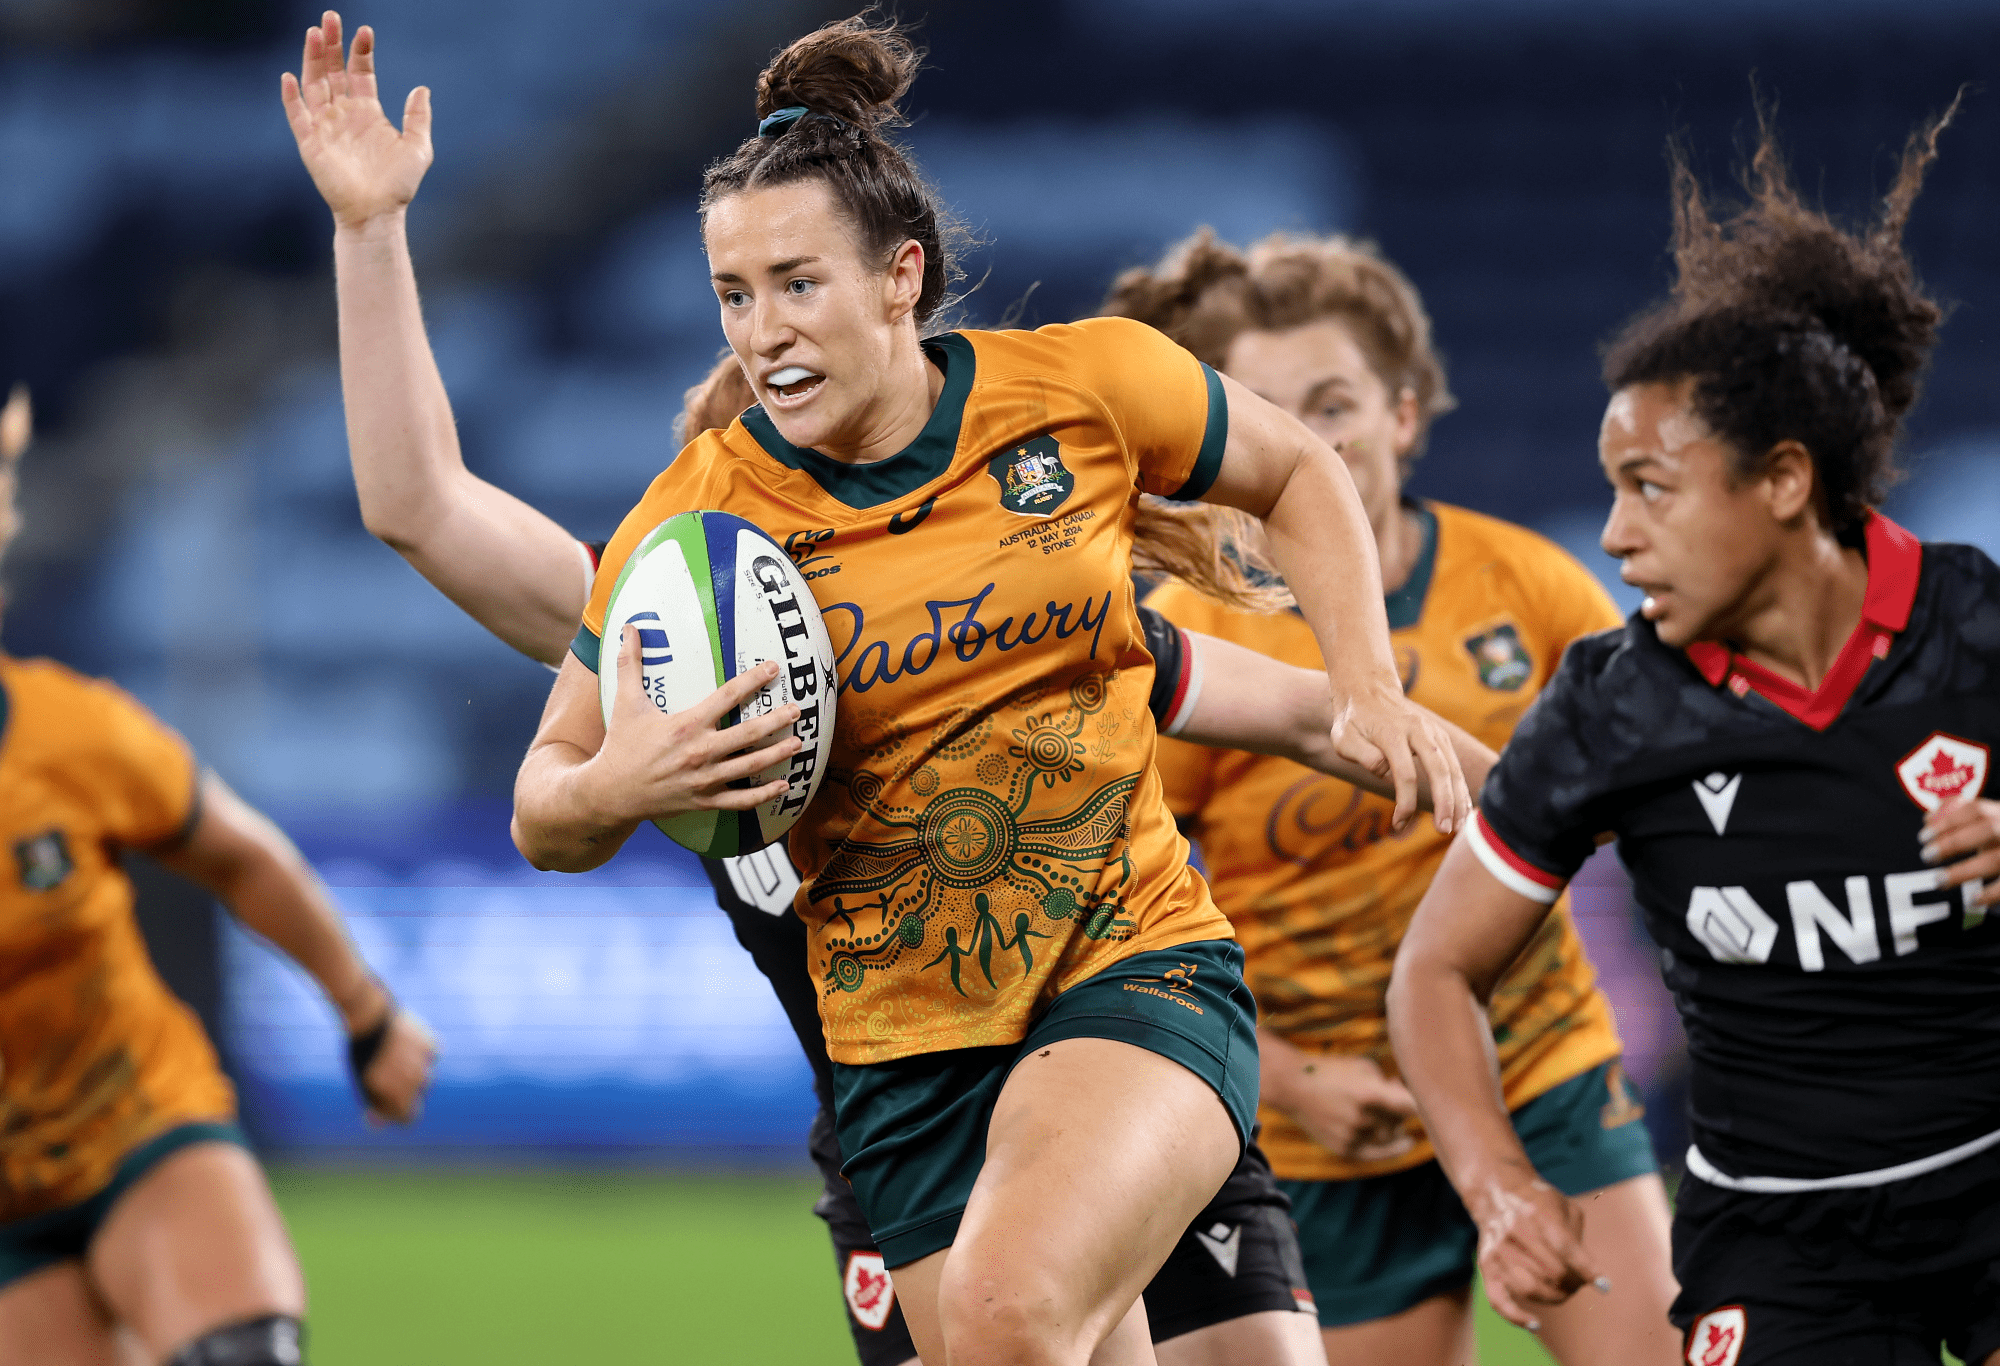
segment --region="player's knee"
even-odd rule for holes
[[[984,1366],[988,1363],[1027,1366],[1070,1366],[1088,1361],[1091,1349],[1080,1341],[1085,1307],[1069,1304],[1058,1287],[1016,1283],[1013,1277],[948,1278],[939,1295],[940,1317],[950,1359],[957,1366]]]
[[[299,1366],[303,1362],[301,1322],[297,1318],[286,1315],[271,1315],[215,1329],[187,1345],[170,1359],[167,1366]]]

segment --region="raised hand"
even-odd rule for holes
[[[1435,823],[1441,832],[1452,833],[1469,818],[1473,803],[1449,733],[1433,714],[1409,701],[1397,687],[1385,687],[1369,694],[1351,694],[1338,712],[1330,734],[1339,755],[1391,781],[1395,789],[1394,829],[1403,830],[1419,811],[1417,765],[1421,764],[1429,781]]]
[[[343,57],[341,17],[330,9],[306,34],[300,74],[284,73],[281,79],[281,98],[302,159],[339,226],[357,228],[379,217],[400,213],[414,196],[432,160],[430,91],[419,85],[407,97],[400,133],[387,119],[379,102],[374,64],[374,34],[366,25],[355,33],[351,52]]]

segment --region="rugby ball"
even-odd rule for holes
[[[804,743],[798,752],[743,786],[789,778],[785,794],[750,811],[696,811],[654,822],[672,840],[705,857],[727,858],[755,851],[780,839],[797,820],[820,787],[831,748],[837,688],[834,654],[816,602],[790,557],[769,535],[748,521],[721,511],[690,511],[663,522],[640,540],[619,574],[607,604],[600,656],[600,702],[608,727],[617,691],[622,631],[628,625],[637,628],[643,692],[664,713],[689,709],[744,670],[774,659],[782,668],[773,683],[720,723],[724,727],[795,701],[802,711],[792,730]]]

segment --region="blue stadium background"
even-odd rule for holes
[[[187,733],[208,763],[290,829],[336,891],[383,974],[437,1025],[447,1051],[430,1116],[411,1134],[368,1135],[353,1116],[329,1016],[297,977],[168,880],[142,870],[153,943],[178,985],[216,1021],[263,1140],[297,1150],[795,1155],[809,1107],[806,1071],[779,1013],[685,855],[650,832],[602,873],[569,880],[527,870],[506,840],[506,794],[550,677],[478,630],[361,528],[349,479],[335,362],[328,224],[279,115],[276,80],[316,10],[285,0],[0,0],[0,378],[34,384],[44,433],[23,474],[28,530],[7,564],[6,647],[116,677]],[[1955,0],[1346,0],[1021,0],[931,8],[910,139],[954,206],[985,238],[965,316],[989,324],[1017,305],[1029,325],[1091,313],[1109,278],[1205,222],[1239,242],[1278,227],[1356,232],[1378,239],[1426,292],[1462,407],[1437,428],[1414,488],[1543,528],[1601,573],[1595,343],[1666,284],[1664,139],[1683,129],[1713,176],[1726,175],[1750,128],[1751,76],[1773,98],[1806,184],[1856,212],[1884,186],[1906,130],[2000,58],[2000,8]],[[392,0],[348,15],[378,27],[389,107],[419,80],[435,89],[438,160],[411,216],[428,317],[472,466],[589,537],[607,533],[672,453],[669,422],[720,344],[691,207],[701,167],[750,129],[749,82],[774,45],[844,11],[822,4],[704,0]],[[1893,509],[1924,535],[2000,546],[2000,402],[1994,384],[2000,104],[1976,91],[1917,212],[1911,239],[1926,278],[1957,306],[1911,441],[1912,476]],[[1626,1029],[1671,1054],[1643,957],[1610,874],[1590,907],[1608,972],[1629,987]]]

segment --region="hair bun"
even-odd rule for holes
[[[911,88],[923,55],[893,23],[871,24],[864,13],[826,26],[788,45],[767,67],[758,80],[756,114],[761,119],[782,108],[801,105],[814,112],[835,116],[865,133],[903,122],[897,103]]]

